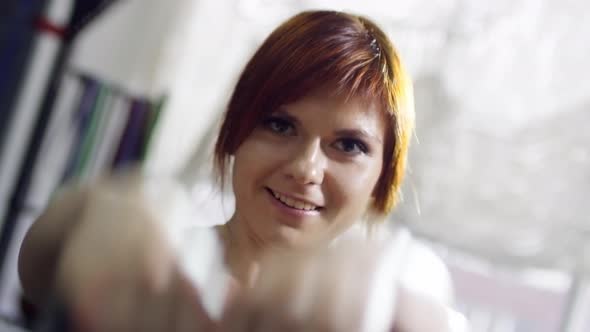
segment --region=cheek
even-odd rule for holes
[[[363,210],[360,213],[364,212],[370,200],[381,171],[380,160],[372,160],[369,162],[357,165],[335,165],[332,170],[331,183],[329,190],[334,198],[343,209]]]
[[[246,188],[257,184],[269,176],[276,167],[277,162],[277,152],[272,147],[255,137],[252,137],[245,140],[235,153],[233,175],[234,191],[242,191]]]
[[[247,188],[252,180],[255,179],[259,165],[258,166],[253,162],[257,155],[255,147],[246,140],[238,149],[234,155],[233,178],[234,191],[239,194]]]

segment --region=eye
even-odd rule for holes
[[[271,116],[263,120],[263,126],[267,129],[274,133],[285,136],[289,136],[294,135],[295,131],[295,126],[290,120],[282,118],[275,116]]]
[[[367,145],[363,142],[357,139],[351,138],[342,138],[335,142],[334,145],[336,148],[345,153],[351,155],[356,155],[361,153],[365,154],[369,152]]]

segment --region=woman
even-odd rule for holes
[[[352,274],[359,264],[371,268],[365,260],[340,253],[325,253],[322,248],[355,224],[376,225],[394,208],[404,173],[408,146],[413,127],[413,105],[411,84],[397,53],[384,33],[369,19],[345,13],[328,11],[310,11],[294,16],[276,29],[259,48],[240,76],[228,106],[215,149],[215,159],[222,185],[231,181],[236,201],[235,212],[228,222],[216,229],[223,243],[226,265],[237,289],[229,299],[225,316],[215,322],[203,311],[197,292],[179,266],[174,247],[145,196],[139,192],[137,177],[119,180],[108,179],[93,185],[71,189],[54,202],[29,232],[22,247],[19,268],[26,295],[41,304],[53,293],[61,297],[72,311],[75,323],[82,329],[101,330],[190,330],[198,327],[234,331],[317,330],[360,331],[359,306],[368,286],[352,292],[347,285],[368,283],[363,277],[351,277],[344,289],[333,286],[344,276]],[[401,290],[395,323],[399,331],[428,331],[430,323],[433,331],[444,331],[444,309]],[[335,306],[341,300],[339,315],[326,314],[327,309]],[[298,298],[303,309],[293,310],[293,298]],[[303,288],[302,281],[310,275],[315,278]],[[416,319],[418,312],[427,316],[430,320]],[[299,294],[315,294],[303,301]],[[313,284],[312,292],[300,290]],[[268,255],[272,248],[280,254]]]

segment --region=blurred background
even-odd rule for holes
[[[314,0],[119,0],[3,0],[0,6],[0,264],[0,315],[4,321],[21,326],[27,308],[21,304],[15,261],[23,235],[62,181],[72,178],[91,179],[101,172],[139,161],[153,175],[187,175],[194,186],[196,205],[210,200],[211,177],[207,166],[219,119],[241,68],[270,31],[285,19],[305,9],[337,9],[367,15],[380,24],[396,45],[415,82],[417,129],[411,150],[410,170],[403,189],[403,203],[391,217],[392,223],[402,224],[443,263],[453,283],[453,307],[465,317],[476,332],[573,332],[590,331],[590,222],[586,208],[590,201],[590,89],[589,4],[584,0]],[[215,207],[208,206],[211,218],[223,218]],[[436,277],[424,272],[425,283],[436,283]]]

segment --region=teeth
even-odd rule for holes
[[[307,211],[314,210],[318,207],[315,206],[302,201],[296,200],[279,194],[273,191],[271,191],[274,197],[290,207],[301,210],[305,210]]]

